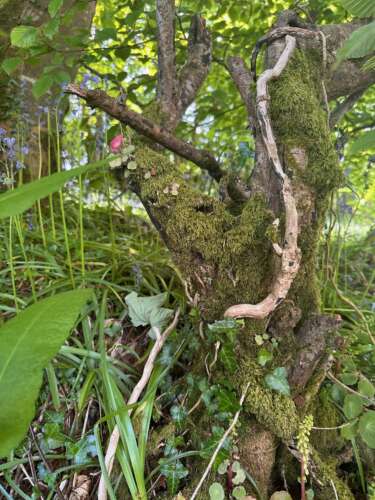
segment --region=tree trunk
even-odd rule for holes
[[[239,58],[232,58],[228,65],[246,105],[256,136],[257,162],[246,189],[221,171],[209,155],[170,136],[185,108],[180,102],[184,91],[184,72],[176,73],[172,55],[173,25],[159,21],[159,87],[163,82],[163,76],[168,75],[164,92],[159,92],[159,102],[142,117],[116,102],[101,91],[87,91],[71,86],[69,91],[134,128],[139,133],[131,139],[136,147],[133,159],[137,167],[130,170],[124,165],[126,185],[139,196],[152,222],[160,234],[185,279],[189,298],[199,309],[203,322],[222,320],[228,309],[237,304],[257,304],[274,291],[285,265],[280,256],[288,245],[285,229],[288,224],[284,187],[289,180],[298,215],[298,246],[301,252],[301,264],[292,261],[288,264],[298,271],[287,294],[276,298],[276,305],[263,316],[247,318],[232,347],[236,362],[234,367],[228,367],[220,354],[211,374],[211,382],[231,384],[238,396],[248,387],[238,441],[240,462],[255,479],[262,494],[266,496],[280,477],[280,463],[290,462],[294,484],[299,474],[298,463],[287,450],[292,445],[304,415],[315,412],[317,396],[330,362],[327,352],[332,345],[341,319],[320,314],[320,295],[316,272],[316,265],[319,240],[331,194],[341,183],[342,175],[331,137],[326,99],[355,91],[352,80],[341,76],[346,72],[340,69],[341,81],[338,87],[333,66],[335,50],[356,26],[323,27],[328,37],[316,27],[300,26],[294,13],[287,12],[277,23],[267,41],[266,66],[274,67],[285,47],[285,35],[295,37],[297,46],[283,71],[269,83],[268,111],[277,148],[272,151],[280,158],[283,174],[275,173],[262,128],[254,115],[260,101],[254,98],[250,73]],[[334,497],[333,484],[340,500],[354,498],[347,486],[336,474],[334,458],[318,446],[311,454],[315,498],[323,500]],[[221,183],[222,199],[213,198],[194,189],[186,182],[175,165],[170,162],[153,140],[205,168]],[[270,389],[264,383],[265,376],[276,367],[286,367],[292,393],[290,397]],[[259,350],[255,335],[270,335],[279,344],[271,364],[263,368],[257,361]],[[193,414],[192,447],[198,447],[211,422],[201,409]],[[191,371],[205,373],[205,359],[213,359],[213,344],[201,339],[200,354]],[[196,43],[205,45],[199,69],[207,69],[208,35],[204,23],[195,21],[200,30]],[[374,81],[374,74],[362,76],[359,85],[364,88]],[[163,9],[174,8],[171,0],[158,0]],[[197,76],[191,70],[189,78],[200,77],[194,96],[202,81],[202,72]],[[162,30],[170,30],[167,36],[160,36]],[[206,490],[198,498],[209,498]],[[172,116],[166,116],[168,108],[173,110]],[[170,64],[165,68],[161,67],[167,59]],[[197,466],[198,480],[201,467]]]

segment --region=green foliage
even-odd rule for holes
[[[354,31],[349,38],[338,52],[337,61],[340,62],[344,59],[361,58],[371,54],[375,51],[375,21]]]
[[[369,410],[362,415],[359,421],[359,432],[361,437],[366,444],[371,448],[375,449],[375,411]]]
[[[224,500],[225,498],[225,493],[223,487],[220,483],[216,482],[213,482],[209,488],[209,490],[210,500]]]
[[[82,166],[71,170],[56,173],[42,178],[33,182],[28,183],[0,195],[0,219],[20,214],[32,206],[36,201],[49,195],[57,191],[63,187],[66,182],[89,171],[102,167],[108,164],[108,160],[101,160],[101,161]]]
[[[38,46],[40,42],[39,33],[38,29],[36,27],[30,26],[19,25],[12,29],[10,37],[11,37],[11,42],[14,47],[27,48]]]
[[[363,133],[353,142],[351,143],[350,148],[350,154],[355,155],[362,152],[373,151],[375,148],[375,131],[371,130]]]
[[[136,326],[144,326],[148,325],[151,326],[151,334],[155,334],[155,328],[159,331],[164,327],[166,323],[173,313],[173,310],[164,308],[162,306],[165,302],[169,294],[165,293],[150,297],[139,297],[136,292],[132,292],[126,296],[125,301],[129,308],[129,315],[133,325]]]
[[[268,387],[284,395],[289,396],[290,394],[290,389],[289,384],[287,378],[287,372],[285,367],[278,367],[273,370],[273,372],[265,376],[265,382]]]
[[[19,57],[12,57],[4,59],[1,65],[2,69],[9,75],[13,73],[22,63],[22,59]]]
[[[369,17],[375,14],[375,6],[372,0],[340,0],[343,6],[352,14],[359,17]]]
[[[18,445],[25,433],[35,411],[34,405],[42,380],[42,369],[46,367],[48,362],[54,357],[72,329],[79,313],[92,294],[90,290],[78,290],[57,295],[44,300],[30,307],[6,323],[0,330],[0,356],[2,369],[0,373],[0,394],[3,402],[0,420],[0,456],[7,456],[14,447]]]
[[[48,11],[51,17],[55,17],[56,15],[60,10],[64,2],[64,0],[50,0],[49,4],[48,5]]]

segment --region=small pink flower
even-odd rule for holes
[[[119,134],[113,138],[110,142],[110,145],[109,145],[111,153],[117,153],[121,151],[124,141],[124,136],[121,134]]]

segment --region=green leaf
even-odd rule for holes
[[[356,384],[358,380],[358,374],[354,372],[353,373],[349,372],[345,372],[341,374],[340,375],[340,380],[346,385],[351,386]]]
[[[50,15],[53,19],[54,18],[61,8],[63,4],[63,0],[50,0],[49,4],[48,5],[48,11]]]
[[[342,5],[352,14],[359,17],[370,17],[375,15],[375,4],[373,0],[341,0]]]
[[[11,40],[11,44],[16,47],[25,48],[34,47],[40,44],[38,33],[38,29],[32,26],[20,25],[12,29],[10,36]]]
[[[232,494],[233,498],[238,499],[243,499],[246,495],[246,491],[244,487],[242,486],[237,486],[233,489]]]
[[[267,350],[267,349],[263,347],[259,350],[257,358],[257,362],[262,366],[265,366],[267,362],[271,361],[273,357],[272,353]]]
[[[341,428],[341,435],[344,439],[351,440],[356,436],[358,429],[358,420],[356,420]]]
[[[56,354],[72,329],[80,311],[92,295],[92,290],[77,290],[59,294],[43,300],[27,308],[0,328],[0,397],[2,402],[0,416],[0,457],[6,457],[14,447],[18,445],[25,434],[35,412],[35,403],[42,381],[43,369]]]
[[[177,493],[180,480],[187,476],[189,473],[188,469],[185,467],[181,461],[177,460],[174,462],[169,462],[165,459],[160,459],[159,464],[161,465],[160,469],[160,473],[165,477],[167,481],[168,491],[171,496]]]
[[[129,315],[133,326],[145,326],[149,325],[153,327],[162,328],[167,320],[173,312],[172,310],[162,308],[162,306],[166,300],[168,295],[167,293],[163,293],[150,297],[138,297],[137,292],[132,292],[125,297],[125,301],[129,308]]]
[[[45,36],[49,39],[51,39],[58,33],[60,24],[60,19],[59,17],[55,17],[43,25],[43,32]]]
[[[235,372],[238,366],[238,363],[237,358],[234,351],[234,346],[230,344],[226,343],[222,347],[220,351],[219,356],[220,361],[224,364],[225,368],[231,373]]]
[[[70,82],[71,79],[70,74],[63,70],[58,70],[53,73],[53,81],[59,84],[66,84],[66,83]]]
[[[359,381],[358,386],[358,391],[363,395],[369,398],[372,398],[375,394],[375,387],[368,379],[364,378]]]
[[[366,151],[375,149],[375,130],[371,130],[363,133],[351,144],[349,151],[350,154],[357,154]]]
[[[225,493],[223,488],[221,484],[217,482],[213,482],[215,483],[212,483],[209,489],[210,500],[224,500],[225,498]]]
[[[107,165],[109,160],[108,159],[88,164],[74,169],[53,174],[23,185],[0,195],[0,219],[19,214],[30,208],[38,200],[47,196],[63,187],[66,182],[77,176],[100,167]]]
[[[345,396],[345,398],[343,408],[344,413],[347,418],[351,419],[355,418],[361,414],[363,410],[363,400],[360,396],[353,394],[349,394]]]
[[[363,440],[370,448],[375,449],[375,411],[366,411],[361,417],[359,423],[359,432]]]
[[[290,389],[289,384],[287,378],[287,373],[285,367],[278,367],[270,374],[266,375],[265,380],[266,385],[270,388],[286,396],[290,396]]]
[[[53,79],[50,74],[43,74],[39,79],[35,81],[32,88],[32,92],[35,98],[38,99],[48,91],[53,84],[54,83]]]
[[[274,493],[273,494],[270,498],[270,500],[292,500],[292,498],[290,494],[286,491],[278,491]]]
[[[358,29],[354,31],[338,52],[337,57],[337,62],[340,62],[344,59],[357,58],[361,58],[371,54],[375,49],[375,21]]]
[[[22,63],[22,59],[19,57],[12,57],[4,59],[1,65],[2,69],[9,75],[14,72],[17,67]]]

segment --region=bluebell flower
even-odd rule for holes
[[[0,127],[0,136],[5,135],[6,134],[6,130],[4,128]]]
[[[4,144],[10,149],[13,148],[14,144],[15,144],[16,140],[15,138],[11,138],[5,137],[3,140]]]
[[[92,76],[91,80],[92,80],[93,83],[98,83],[100,82],[100,78],[97,76]]]
[[[19,170],[23,168],[24,166],[24,165],[21,161],[17,160],[16,163],[15,168],[16,166],[16,170]]]
[[[23,155],[27,155],[29,152],[29,148],[28,146],[25,146],[21,147],[21,152]]]

